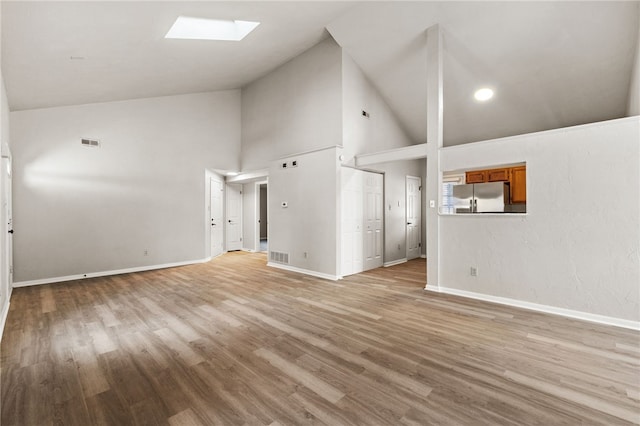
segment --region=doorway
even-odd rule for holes
[[[406,256],[407,260],[415,259],[421,256],[421,227],[422,217],[421,213],[422,207],[421,198],[421,178],[413,176],[406,176]]]
[[[211,253],[211,258],[218,256],[223,253],[224,223],[224,205],[223,201],[224,193],[224,186],[221,180],[212,177],[210,180],[210,209],[211,213],[210,222],[210,231]]]
[[[256,182],[256,216],[258,219],[256,229],[256,238],[255,243],[256,251],[260,252],[264,252],[268,251],[268,189],[267,182]]]

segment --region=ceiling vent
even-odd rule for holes
[[[100,146],[100,142],[97,140],[87,139],[83,138],[82,140],[81,138],[81,145],[88,147],[98,147]]]

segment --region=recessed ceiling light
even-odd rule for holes
[[[236,176],[240,173],[236,172],[227,172],[226,175],[229,176]]]
[[[493,90],[489,88],[481,88],[474,93],[474,98],[478,101],[484,102],[492,98],[494,94]]]
[[[259,22],[232,20],[217,20],[179,16],[171,28],[165,36],[165,38],[180,39],[214,40],[225,41],[240,41],[260,24]]]

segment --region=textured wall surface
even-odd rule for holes
[[[441,217],[440,240],[440,286],[634,321],[640,320],[640,186],[640,117],[617,120],[442,149],[442,170],[460,170],[527,161],[527,215],[455,215]],[[477,267],[478,277],[469,276],[470,266]]]

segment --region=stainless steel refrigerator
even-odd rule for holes
[[[493,182],[489,183],[467,184],[453,186],[454,209],[455,213],[504,213],[510,202],[510,198],[509,183],[503,182]]]

